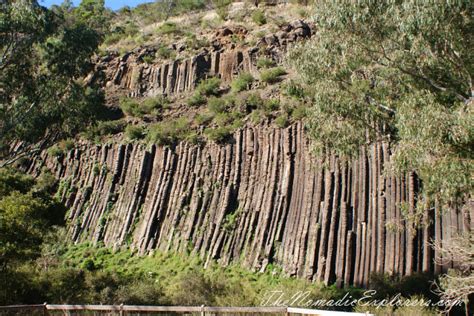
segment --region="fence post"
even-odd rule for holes
[[[44,302],[43,305],[43,314],[44,316],[48,315],[47,304],[47,302]]]
[[[119,315],[122,316],[124,315],[123,306],[125,305],[122,303],[121,302],[120,307]]]
[[[286,316],[289,316],[289,313],[288,308],[289,308],[287,305],[286,310]]]
[[[205,305],[201,305],[201,316],[205,316]]]

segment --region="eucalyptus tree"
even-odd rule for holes
[[[310,117],[309,128],[317,152],[333,151],[344,156],[356,155],[362,146],[384,140],[391,143],[394,154],[394,171],[415,171],[423,182],[425,196],[430,196],[451,204],[464,204],[471,196],[473,188],[474,115],[472,90],[473,86],[473,2],[460,0],[439,2],[399,1],[359,1],[342,4],[332,1],[316,1],[314,19],[317,31],[312,39],[292,50],[289,57],[305,84],[313,103]]]
[[[308,125],[316,153],[322,154],[331,151],[345,157],[357,155],[361,147],[380,141],[390,142],[392,151],[392,172],[415,172],[422,180],[422,192],[418,197],[419,215],[432,208],[436,200],[447,211],[458,208],[469,214],[472,201],[474,171],[473,154],[474,148],[473,47],[474,26],[472,20],[474,2],[461,0],[433,2],[413,1],[354,1],[347,3],[320,0],[315,2],[314,20],[317,32],[312,39],[292,50],[289,59],[297,70],[313,104]],[[462,258],[463,262],[456,262],[462,269],[453,270],[441,278],[442,298],[465,300],[467,307],[468,298],[474,289],[472,248],[473,232],[459,238],[468,241],[451,248],[463,254],[452,259]],[[443,241],[442,252],[449,253],[450,246]]]
[[[101,35],[88,24],[87,15],[83,14],[76,21],[66,21],[64,16],[60,16],[41,6],[35,0],[13,0],[0,4],[0,157],[1,165],[5,165],[34,150],[45,148],[60,137],[73,135],[92,121],[96,114],[100,112],[102,103],[102,96],[99,89],[85,84],[84,78],[92,69],[91,57],[100,43]]]

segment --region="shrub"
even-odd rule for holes
[[[222,98],[218,98],[214,97],[208,100],[208,108],[211,112],[216,113],[221,113],[225,111],[227,106]]]
[[[236,116],[234,116],[234,119],[231,125],[232,130],[235,130],[243,127],[244,126],[244,122],[240,116],[240,115]],[[241,113],[237,113],[239,114]]]
[[[75,146],[74,140],[70,139],[66,139],[61,141],[59,146],[65,150],[66,151],[68,151],[72,150]]]
[[[237,210],[233,212],[226,215],[224,219],[222,227],[225,231],[229,231],[229,232],[235,229],[235,226],[238,220],[240,215],[241,209],[237,209]]]
[[[135,140],[142,139],[144,136],[144,129],[142,126],[128,125],[125,130],[125,135],[127,139],[131,140]]]
[[[57,181],[56,177],[52,174],[50,170],[45,167],[43,167],[40,174],[36,179],[36,183],[33,187],[33,191],[36,192],[43,192],[51,194],[55,193],[55,189],[57,182]]]
[[[261,94],[255,93],[251,93],[253,94],[249,94],[246,99],[245,102],[247,108],[247,112],[249,112],[255,109],[262,108],[264,102],[260,95]]]
[[[169,48],[165,46],[160,46],[158,49],[157,53],[160,58],[165,59],[173,59],[175,55],[174,51]]]
[[[212,77],[207,79],[200,82],[196,89],[197,92],[202,95],[209,96],[213,95],[215,96],[219,94],[220,84],[221,83],[220,79],[216,77]]]
[[[117,288],[116,295],[116,300],[120,302],[126,302],[127,304],[142,305],[163,305],[162,299],[163,295],[161,286],[154,279],[146,278],[139,278],[141,279],[136,279],[127,283],[126,286],[121,286]]]
[[[199,113],[195,118],[195,122],[199,125],[206,125],[212,121],[214,117],[214,114],[207,112],[201,112],[203,113]]]
[[[202,95],[199,93],[197,92],[190,97],[187,102],[189,106],[199,106],[206,103],[206,98]]]
[[[260,68],[269,68],[275,66],[275,62],[271,59],[266,57],[262,57],[257,60],[257,67]]]
[[[291,80],[290,82],[285,85],[285,90],[284,90],[286,95],[294,97],[298,99],[301,99],[305,97],[305,92],[303,88],[304,87],[302,87],[293,81]]]
[[[309,17],[311,11],[306,8],[299,8],[297,11],[297,13],[300,17],[305,19]]]
[[[289,121],[287,116],[283,114],[283,115],[278,116],[274,121],[276,125],[280,128],[284,128],[288,126],[289,125]]]
[[[143,61],[147,64],[152,64],[154,60],[154,56],[148,55],[143,57]]]
[[[231,4],[232,0],[212,0],[213,3],[215,7],[216,12],[218,15],[222,20],[226,20],[228,16],[229,10],[229,5]]]
[[[219,113],[214,117],[214,121],[217,125],[222,126],[227,126],[233,123],[234,119],[232,113],[224,112],[223,113]]]
[[[177,34],[181,32],[178,28],[176,24],[168,21],[159,26],[156,31],[160,34],[171,34],[175,33]]]
[[[177,142],[177,141],[185,139],[190,133],[189,124],[190,123],[187,119],[183,118],[179,118],[174,120],[161,122],[150,126],[148,131],[147,138],[148,141],[160,145],[171,145]]]
[[[156,97],[151,97],[139,102],[131,98],[124,98],[120,100],[120,107],[124,113],[133,116],[137,117],[141,117],[147,114],[155,113],[160,110],[170,102],[163,96],[158,96]]]
[[[97,134],[101,136],[117,134],[123,131],[126,125],[126,123],[122,120],[117,120],[115,121],[102,121],[98,122],[96,129]]]
[[[264,117],[264,115],[263,111],[259,110],[254,110],[250,115],[250,119],[252,123],[257,124],[261,123]]]
[[[260,77],[261,81],[271,84],[279,81],[279,77],[285,74],[286,74],[286,72],[283,68],[279,67],[275,67],[277,68],[273,68],[262,71]]]
[[[199,134],[197,132],[193,131],[188,133],[187,133],[185,137],[184,138],[185,141],[191,144],[199,144],[201,142],[201,138]]]
[[[211,128],[204,129],[204,133],[210,141],[212,141],[218,143],[224,142],[231,134],[231,128],[227,126],[223,127]]]
[[[300,120],[306,117],[307,115],[307,108],[303,105],[302,105],[295,108],[291,111],[291,117],[295,120]]]
[[[108,46],[118,43],[123,37],[123,34],[119,33],[111,33],[107,35],[104,40],[104,44]]]
[[[279,100],[275,99],[267,99],[269,100],[265,100],[263,106],[265,111],[271,112],[274,111],[278,110],[280,108],[280,104]]]
[[[141,111],[147,114],[149,114],[153,112],[156,112],[161,110],[169,104],[169,100],[164,96],[157,96],[155,97],[149,97],[142,101],[141,106]]]
[[[64,151],[58,145],[54,145],[49,148],[48,149],[47,151],[50,156],[56,157],[60,157],[64,155]]]
[[[122,98],[119,103],[120,105],[121,110],[128,115],[140,117],[145,113],[142,113],[140,105],[137,101],[131,98]]]
[[[188,48],[197,49],[204,47],[209,46],[209,41],[205,38],[197,38],[196,35],[191,33],[192,34],[187,35],[186,41],[186,45]]]
[[[255,10],[252,14],[251,19],[252,17],[253,22],[254,22],[258,25],[263,25],[267,23],[265,15],[263,11],[259,10]]]
[[[83,267],[81,268],[89,271],[92,271],[96,269],[95,263],[93,259],[89,258],[88,258],[84,260],[81,266]]]
[[[250,85],[254,80],[253,76],[249,73],[243,73],[234,79],[231,85],[232,89],[232,91],[237,92],[238,92],[249,89]]]

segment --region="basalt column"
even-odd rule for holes
[[[60,180],[60,195],[70,209],[67,217],[70,236],[74,242],[101,241],[111,247],[130,246],[143,254],[153,250],[182,252],[190,251],[208,261],[215,260],[225,265],[237,260],[253,270],[263,271],[268,263],[281,265],[287,274],[328,283],[366,285],[372,272],[408,275],[418,271],[440,272],[447,268],[432,264],[436,256],[426,243],[433,239],[447,239],[455,233],[472,229],[471,215],[460,212],[443,212],[438,204],[424,215],[425,227],[418,227],[406,217],[405,210],[411,215],[415,210],[420,183],[415,173],[397,177],[387,174],[384,169],[390,160],[390,146],[384,142],[362,150],[358,158],[350,161],[328,156],[324,161],[310,155],[310,146],[301,123],[284,129],[262,125],[238,130],[231,141],[222,145],[210,143],[201,146],[179,143],[175,148],[116,143],[103,145],[82,144],[62,158],[49,157],[46,152],[32,161],[30,172],[36,174],[46,165]],[[192,78],[184,74],[183,84]]]

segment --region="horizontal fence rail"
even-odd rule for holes
[[[0,316],[3,313],[29,311],[43,311],[44,315],[48,315],[48,311],[59,311],[70,312],[74,311],[78,312],[82,311],[89,312],[116,312],[123,316],[127,313],[199,313],[203,316],[207,313],[217,314],[218,313],[226,313],[277,314],[283,314],[287,315],[292,314],[308,315],[331,316],[375,316],[368,313],[343,312],[311,309],[286,307],[222,307],[200,306],[152,306],[130,305],[66,305],[46,304],[36,305],[20,305],[0,306]]]

